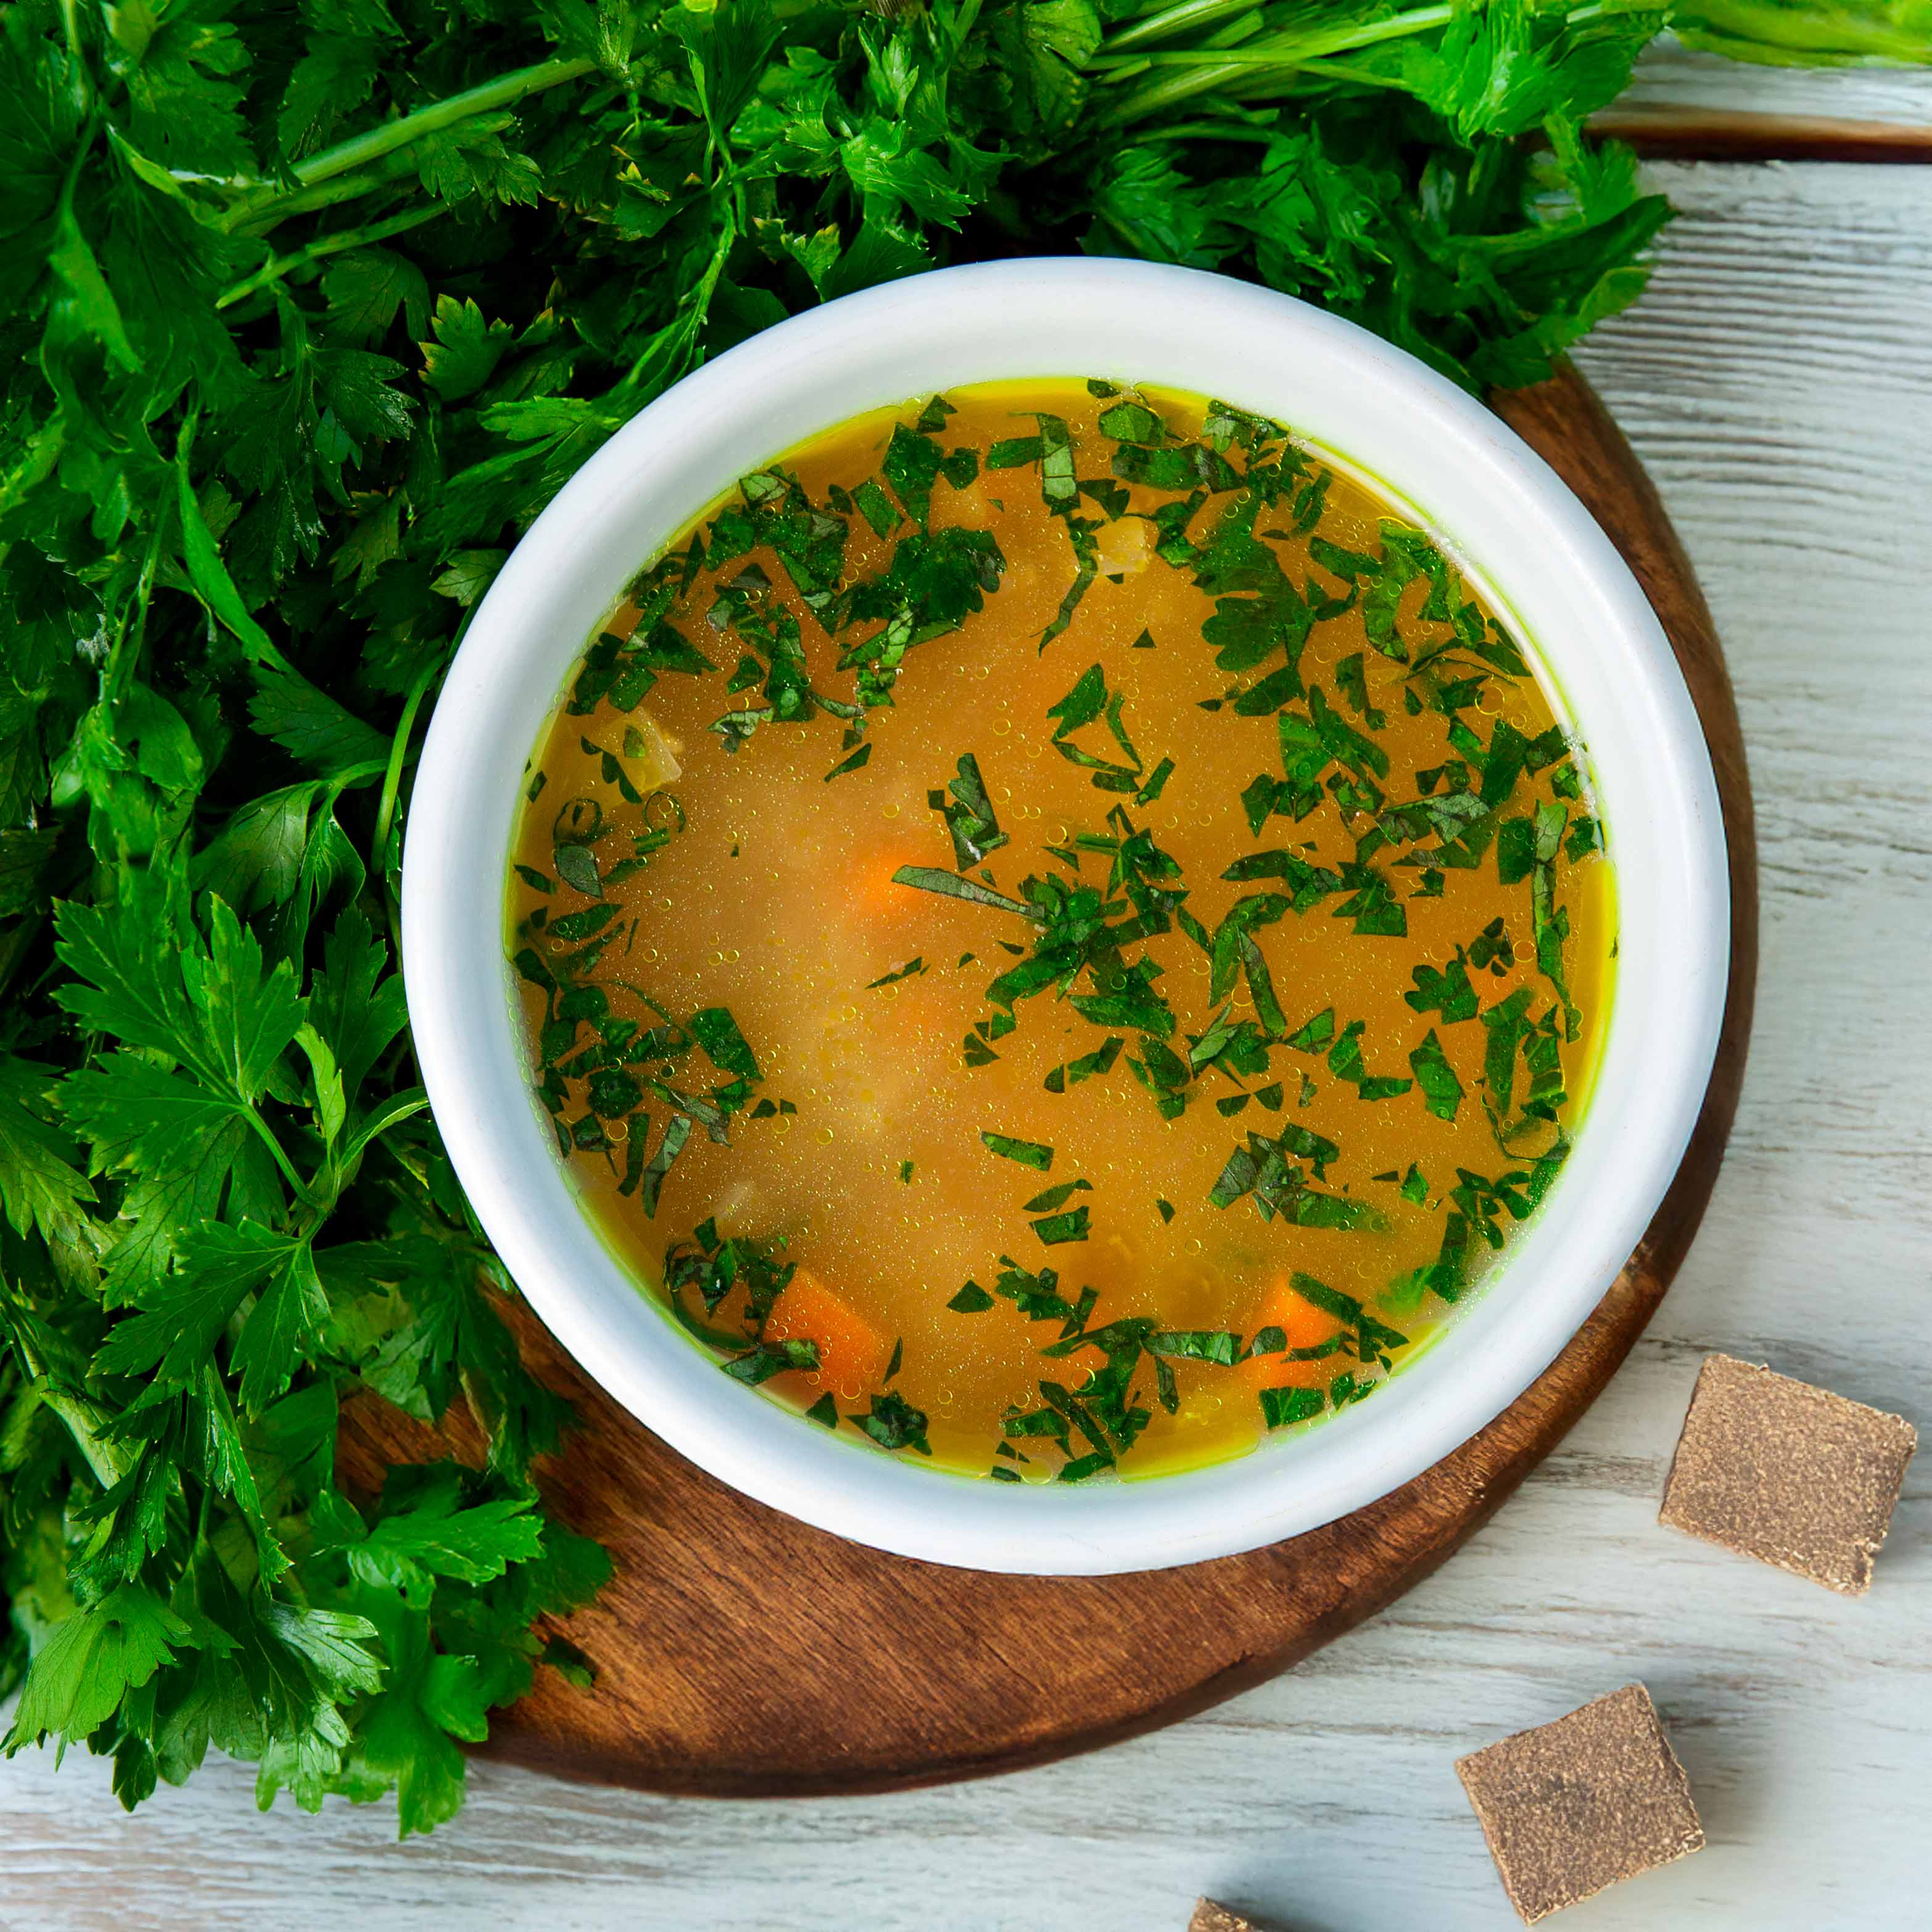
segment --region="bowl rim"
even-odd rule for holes
[[[1553,1361],[1615,1280],[1670,1184],[1696,1121],[1715,1054],[1728,980],[1730,902],[1722,809],[1700,721],[1664,632],[1622,556],[1556,472],[1473,397],[1369,332],[1291,298],[1203,272],[1102,258],[1034,258],[935,271],[852,295],[782,322],[699,368],[625,424],[568,480],[516,546],[472,616],[431,718],[406,820],[402,893],[404,981],[418,1061],[440,1132],[480,1224],[537,1315],[594,1381],[682,1455],[744,1493],[823,1528],[892,1552],[974,1568],[1036,1574],[1107,1574],[1202,1561],[1283,1540],[1362,1508],[1418,1475],[1498,1416]],[[1068,1486],[998,1484],[918,1466],[836,1436],[716,1372],[598,1236],[533,1096],[503,934],[503,898],[522,772],[589,639],[632,574],[742,473],[864,410],[977,382],[1058,375],[1102,376],[1205,392],[1286,422],[1297,436],[1365,475],[1445,544],[1521,637],[1582,735],[1618,870],[1618,982],[1592,1094],[1564,1170],[1542,1208],[1452,1322],[1374,1399],[1234,1460],[1144,1480]]]

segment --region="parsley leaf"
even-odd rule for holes
[[[982,1130],[980,1138],[990,1152],[1040,1172],[1050,1170],[1054,1154],[1052,1147]]]

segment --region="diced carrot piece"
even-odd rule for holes
[[[1316,1346],[1331,1338],[1342,1325],[1335,1316],[1316,1306],[1294,1291],[1288,1278],[1282,1277],[1274,1284],[1251,1316],[1249,1336],[1263,1328],[1276,1327],[1285,1331],[1288,1350]],[[1237,1371],[1252,1388],[1290,1386],[1324,1387],[1340,1368],[1337,1357],[1302,1361],[1290,1360],[1283,1352],[1256,1357],[1240,1364]]]
[[[888,1363],[887,1343],[860,1315],[816,1276],[800,1268],[794,1274],[772,1306],[763,1332],[767,1340],[811,1340],[818,1346],[820,1386],[849,1401],[878,1384]],[[774,1390],[796,1384],[795,1391],[806,1389],[809,1378],[802,1373],[775,1378]]]

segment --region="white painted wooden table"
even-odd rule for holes
[[[1500,1516],[1432,1580],[1293,1673],[1189,1723],[1092,1757],[994,1781],[868,1800],[780,1804],[659,1800],[479,1766],[464,1814],[430,1839],[398,1846],[390,1810],[255,1813],[249,1772],[224,1763],[128,1818],[110,1798],[104,1762],[24,1756],[0,1768],[0,1928],[350,1926],[364,1932],[446,1924],[581,1928],[1178,1932],[1198,1892],[1245,1906],[1288,1932],[1458,1932],[1515,1924],[1450,1767],[1456,1755],[1637,1678],[1650,1684],[1688,1770],[1710,1838],[1704,1853],[1575,1910],[1565,1930],[1932,1928],[1932,1453],[1915,1467],[1870,1597],[1852,1602],[1658,1528],[1656,1502],[1699,1359],[1714,1348],[1758,1359],[1932,1426],[1932,166],[1664,165],[1653,172],[1683,212],[1640,309],[1599,333],[1581,358],[1657,478],[1714,608],[1738,688],[1760,812],[1765,929],[1757,1027],[1737,1130],[1702,1234],[1658,1318],[1606,1396]],[[1864,83],[1855,112],[1932,104],[1932,89]],[[1676,85],[1670,69],[1648,82],[1647,106]]]

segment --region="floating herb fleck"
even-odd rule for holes
[[[979,1138],[990,1152],[1043,1172],[1051,1168],[1054,1152],[1051,1146],[982,1130]]]

